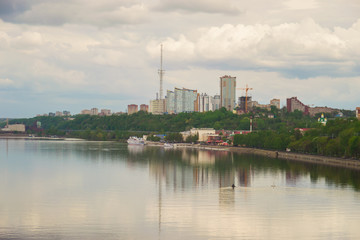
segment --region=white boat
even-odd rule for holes
[[[131,145],[145,145],[145,142],[143,138],[140,138],[135,136],[131,136],[127,141],[128,144]]]
[[[163,147],[172,148],[173,148],[177,145],[169,143],[168,143],[164,143]]]

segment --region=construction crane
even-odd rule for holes
[[[245,113],[247,113],[247,105],[248,107],[247,102],[248,92],[249,90],[253,90],[253,88],[249,88],[248,85],[249,84],[246,84],[246,88],[236,88],[239,90],[245,90],[246,94],[245,103]]]

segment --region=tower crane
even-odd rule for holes
[[[253,88],[249,88],[248,85],[249,84],[246,84],[246,88],[236,88],[239,90],[245,90],[246,94],[245,103],[245,113],[247,113],[247,102],[248,92],[249,90],[253,90]]]

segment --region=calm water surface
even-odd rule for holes
[[[227,152],[184,149],[166,149],[159,147],[128,146],[124,144],[104,142],[85,142],[6,140],[0,141],[0,239],[200,239],[360,239],[360,171],[291,162],[261,157],[239,155]],[[234,182],[236,186],[235,190],[230,187]]]

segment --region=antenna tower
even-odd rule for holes
[[[163,46],[161,43],[161,52],[160,65],[160,69],[158,71],[160,78],[160,99],[163,99],[163,78],[164,72],[162,64],[163,66]]]

